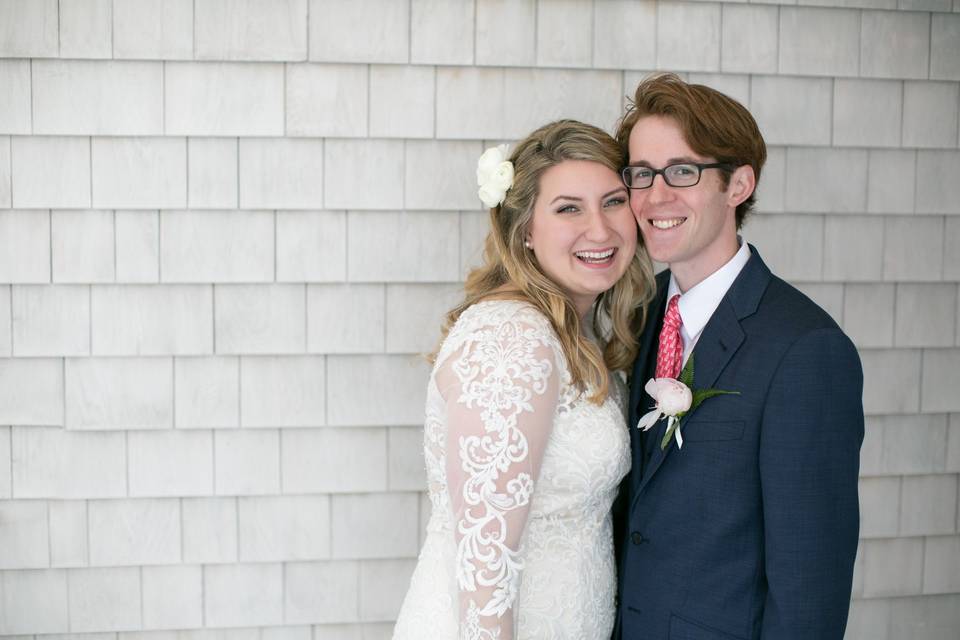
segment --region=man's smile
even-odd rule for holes
[[[686,221],[687,217],[676,217],[678,218],[660,219],[649,219],[650,224],[658,229],[665,230],[673,228],[682,224]]]

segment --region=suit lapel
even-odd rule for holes
[[[669,271],[664,271],[656,277],[657,292],[647,309],[647,318],[639,340],[639,349],[631,377],[631,391],[628,418],[628,427],[630,435],[633,458],[633,468],[637,472],[630,474],[636,489],[642,478],[644,459],[641,433],[636,427],[639,417],[649,409],[643,402],[648,399],[643,389],[650,366],[651,354],[656,352],[656,338],[662,321],[664,305],[669,277]]]
[[[695,346],[694,388],[711,388],[746,338],[739,321],[755,313],[772,275],[756,250],[751,244],[751,256],[709,320]],[[647,484],[676,446],[675,439],[671,438],[665,449],[660,450],[658,442],[647,467],[643,470],[642,479],[633,496],[634,504]],[[656,432],[661,439],[665,430],[662,421]]]
[[[729,305],[722,302],[705,328],[695,347],[694,389],[708,388],[712,386],[744,340],[744,334],[738,320]],[[664,449],[660,449],[660,441],[666,431],[665,424],[667,420],[660,420],[655,434],[654,451],[639,488],[641,490],[676,447],[676,441],[673,436]],[[693,412],[690,412],[684,417],[686,421]]]
[[[695,347],[694,388],[709,388],[713,386],[722,372],[744,340],[745,336],[732,306],[727,299],[723,299],[703,331]]]
[[[630,408],[633,421],[632,427],[636,425],[636,419],[646,411],[641,404],[645,395],[643,388],[645,382],[644,377],[647,373],[651,354],[656,352],[655,343],[662,321],[667,288],[669,281],[669,271],[659,273],[656,279],[657,291],[655,297],[648,307],[646,322],[640,336],[638,355],[635,361],[631,383],[631,403]]]

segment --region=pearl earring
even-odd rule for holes
[[[525,241],[525,247],[528,249],[532,249],[532,244],[529,242],[531,241]]]

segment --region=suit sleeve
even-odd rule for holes
[[[764,409],[759,458],[765,535],[764,552],[768,590],[764,611],[761,637],[768,640],[801,638],[842,639],[848,613],[859,526],[858,482],[859,451],[864,431],[862,399],[863,373],[855,347],[838,328],[813,330],[795,342],[783,358],[773,378]]]

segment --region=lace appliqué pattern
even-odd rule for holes
[[[498,326],[485,328],[464,350],[464,355],[452,365],[463,389],[457,401],[470,410],[478,410],[485,430],[482,435],[462,436],[459,440],[459,456],[462,470],[467,476],[462,495],[465,508],[457,526],[459,535],[457,576],[461,589],[473,592],[479,587],[495,587],[492,596],[479,610],[479,616],[502,616],[512,605],[517,595],[522,564],[518,551],[507,544],[508,524],[505,518],[506,513],[529,504],[535,482],[529,473],[519,472],[507,481],[503,490],[497,484],[504,472],[527,459],[529,452],[527,438],[518,426],[518,418],[523,412],[533,412],[532,396],[544,394],[553,369],[552,361],[537,356],[536,347],[549,346],[540,329],[520,322],[506,322]],[[478,605],[471,599],[470,612]]]

